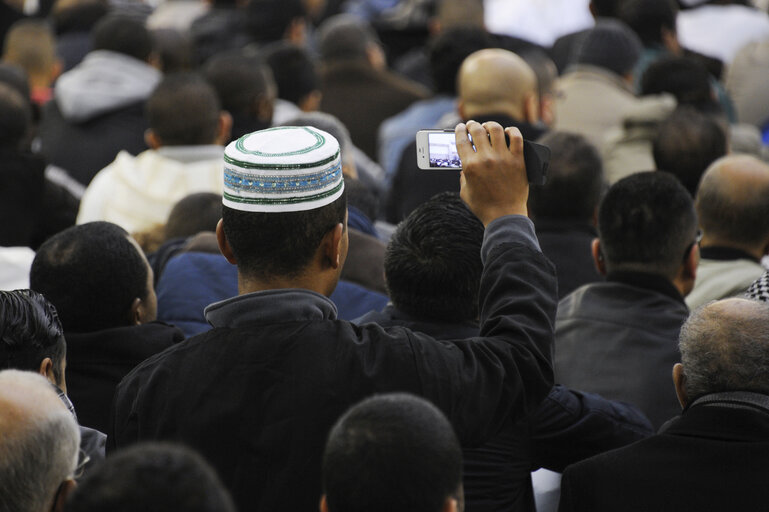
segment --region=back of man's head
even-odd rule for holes
[[[235,509],[230,496],[213,470],[201,457],[190,449],[179,445],[155,443],[144,443],[127,448],[110,456],[80,481],[67,503],[67,512],[162,512],[174,510],[189,512],[234,512]]]
[[[478,295],[482,265],[480,253],[484,232],[483,225],[456,193],[442,193],[416,208],[406,219],[399,224],[388,245],[385,256],[385,276],[389,294],[394,305],[408,314],[420,318],[452,322],[476,320],[478,313]]]
[[[145,313],[144,321],[154,320],[154,311],[151,311],[154,295],[149,265],[137,245],[121,227],[107,222],[94,222],[71,227],[55,235],[42,244],[33,261],[30,273],[30,287],[45,296],[56,308],[65,332],[89,332],[136,324],[133,310],[138,299],[150,310]]]
[[[251,39],[257,42],[264,43],[274,42],[286,37],[291,28],[292,24],[303,21],[306,13],[303,0],[250,0],[246,5],[245,12],[247,28]]]
[[[310,53],[304,48],[288,43],[280,43],[266,50],[265,60],[272,71],[277,87],[278,97],[295,104],[301,106],[303,102],[310,94],[319,91],[320,85],[316,62]]]
[[[30,76],[38,78],[46,76],[52,80],[54,68],[57,64],[56,47],[55,37],[49,24],[40,20],[27,19],[14,24],[6,35],[3,54],[3,61],[21,66]]]
[[[355,60],[367,60],[370,47],[379,45],[379,40],[373,28],[364,20],[352,15],[341,14],[329,18],[322,23],[318,29],[319,50],[322,62],[327,63]]]
[[[534,186],[530,188],[529,203],[530,213],[535,220],[563,220],[589,222],[593,219],[604,188],[603,165],[598,151],[581,135],[563,132],[551,132],[538,141],[551,149],[551,157],[546,185]]]
[[[80,439],[80,431],[74,418],[61,401],[51,385],[41,376],[33,373],[14,370],[0,371],[0,497],[0,512],[39,512],[49,510],[61,510],[62,503],[55,502],[67,480],[71,479],[76,466]]]
[[[9,85],[0,82],[0,148],[4,149],[17,150],[22,148],[28,138],[32,121],[32,110],[29,101],[25,98],[15,89]]]
[[[609,272],[623,270],[640,271],[661,275],[672,280],[683,264],[696,237],[697,220],[691,196],[675,177],[667,173],[657,172],[642,172],[626,177],[613,184],[599,205],[598,228],[602,254]]]
[[[678,104],[691,106],[699,110],[712,111],[715,107],[715,98],[712,91],[710,76],[707,69],[702,63],[689,57],[681,57],[669,56],[653,62],[645,71],[641,80],[641,95],[656,95],[664,93],[672,94],[676,99]]]
[[[590,9],[594,17],[614,17],[620,5],[622,4],[623,0],[590,0]]]
[[[94,27],[92,31],[92,50],[107,50],[130,56],[146,62],[151,56],[153,49],[151,36],[144,24],[131,17],[115,15],[110,15],[101,19]]]
[[[602,68],[622,77],[631,74],[641,54],[643,48],[639,37],[624,23],[616,19],[604,18],[597,20],[595,27],[590,29],[576,51],[576,63],[585,64]]]
[[[444,510],[448,501],[461,510],[461,449],[451,426],[443,414],[434,406],[423,399],[407,394],[378,395],[359,403],[342,416],[330,432],[323,459],[323,485],[325,496],[325,512],[392,512],[439,512]]]
[[[769,395],[769,304],[741,299],[727,299],[707,304],[694,311],[681,329],[679,340],[686,398],[688,403],[705,394],[732,391],[755,392]]]
[[[665,34],[676,34],[676,21],[678,6],[674,0],[624,0],[618,9],[617,17],[629,26],[639,37],[645,47],[658,47],[664,44]]]
[[[701,227],[703,231],[703,245],[720,245],[747,250],[763,250],[769,242],[769,165],[751,156],[745,155],[731,155],[717,160],[705,171],[697,191],[696,205]]]
[[[214,193],[202,192],[188,195],[176,203],[169,214],[164,230],[166,240],[193,236],[204,231],[215,231],[217,223],[221,219],[222,203],[222,196]]]
[[[155,89],[149,98],[146,105],[147,116],[152,133],[158,138],[161,145],[168,146],[214,144],[219,133],[219,125],[221,110],[219,100],[213,88],[198,75],[190,73],[180,73],[166,76]]]
[[[482,27],[468,26],[457,26],[447,30],[443,30],[428,43],[428,52],[431,76],[436,92],[453,96],[457,94],[457,83],[458,73],[463,61],[470,55],[477,51],[491,47],[493,43],[489,34]]]
[[[713,161],[727,154],[728,146],[726,134],[720,123],[711,116],[702,113],[690,106],[680,106],[660,125],[653,143],[653,155],[657,170],[669,172],[677,177],[693,197],[704,172]]]
[[[530,66],[516,54],[507,50],[494,48],[480,50],[468,56],[461,65],[458,76],[459,111],[466,120],[478,115],[505,114],[522,121],[535,121],[526,117],[536,116],[539,112],[536,76]],[[535,113],[529,113],[532,108]]]
[[[66,353],[66,345],[61,324],[55,309],[42,295],[31,290],[16,290],[14,291],[0,291],[0,369],[13,369],[38,372],[43,361],[48,358],[52,361],[51,369],[55,383],[62,388],[64,376],[64,361]]]

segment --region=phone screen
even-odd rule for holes
[[[429,163],[430,167],[447,168],[461,168],[461,162],[457,151],[456,142],[456,137],[453,131],[451,132],[432,132],[428,133],[428,149]]]

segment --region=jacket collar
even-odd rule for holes
[[[661,293],[685,304],[684,299],[676,287],[666,278],[657,274],[641,272],[627,271],[614,271],[607,274],[607,281],[612,282],[618,282],[639,288],[647,289]]]
[[[318,293],[303,289],[279,289],[245,294],[212,304],[205,308],[205,316],[208,322],[214,327],[238,327],[257,321],[264,324],[292,321],[336,320],[337,316],[337,308],[331,300]]]
[[[769,415],[769,395],[759,393],[743,391],[733,391],[729,392],[724,392],[708,394],[700,397],[695,400],[688,406],[686,410],[694,407],[709,406],[716,406],[720,407],[750,409],[757,410],[765,414]]]

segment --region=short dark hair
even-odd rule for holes
[[[238,53],[227,53],[216,55],[207,60],[204,67],[203,76],[216,92],[222,108],[234,115],[241,114],[252,114],[257,101],[260,97],[274,94],[275,84],[271,71],[257,58]]]
[[[265,278],[277,276],[294,277],[300,274],[310,262],[324,236],[338,224],[345,222],[346,208],[346,195],[344,192],[337,200],[325,206],[313,210],[281,213],[246,212],[223,206],[222,211],[223,227],[226,238],[238,262],[238,270],[247,275]]]
[[[722,158],[713,163],[706,171],[702,178],[696,194],[696,209],[699,216],[700,226],[705,234],[735,244],[753,246],[769,238],[769,183],[754,183],[749,190],[743,189],[738,192],[731,192],[724,188],[725,180],[712,176],[709,170],[721,164],[722,160],[737,158],[751,160],[764,167],[763,162],[748,155],[741,155]]]
[[[195,145],[212,144],[216,140],[221,109],[216,93],[210,85],[198,75],[191,73],[179,73],[165,76],[148,99],[146,106],[147,116],[150,128],[160,139],[163,145]]]
[[[711,163],[728,152],[728,144],[726,134],[720,123],[711,116],[704,114],[689,106],[679,106],[660,126],[653,142],[653,157],[658,170],[669,172],[677,177],[694,198],[701,177]]]
[[[264,43],[281,40],[294,19],[305,17],[305,10],[301,0],[250,0],[245,9],[246,24],[250,38],[255,41]]]
[[[678,11],[678,7],[674,0],[624,0],[617,10],[617,17],[634,30],[646,47],[663,44],[662,30],[666,29],[676,33],[676,19]]]
[[[595,13],[596,17],[614,17],[616,14],[618,8],[624,0],[591,0],[591,4]]]
[[[602,161],[597,149],[580,134],[562,132],[551,132],[538,141],[551,149],[551,157],[546,185],[530,187],[529,207],[535,222],[539,219],[570,220],[588,221],[592,220],[605,186]]]
[[[32,121],[32,109],[28,100],[21,95],[18,91],[11,86],[4,83],[0,82],[0,148],[17,150],[23,146],[29,135]]]
[[[493,43],[491,36],[482,28],[471,26],[457,26],[441,32],[428,43],[428,53],[430,68],[430,75],[436,92],[456,96],[457,92],[457,75],[463,61],[470,55],[480,50],[492,47]]]
[[[160,59],[162,72],[166,74],[189,71],[193,68],[194,52],[194,47],[192,39],[189,33],[174,29],[168,28],[159,28],[151,31],[153,46]]]
[[[272,71],[276,83],[279,98],[298,104],[313,91],[317,91],[320,87],[316,61],[306,49],[287,42],[281,42],[265,50],[265,61]]]
[[[713,108],[715,101],[712,94],[710,74],[702,63],[692,58],[671,56],[662,58],[650,64],[642,76],[641,81],[641,95],[654,95],[664,93],[672,94],[676,98],[678,105],[689,105],[701,110]]]
[[[189,237],[204,231],[215,231],[218,222],[222,215],[222,196],[214,193],[203,192],[188,195],[174,205],[168,217],[165,227],[165,237],[168,241],[173,238]]]
[[[137,511],[154,512],[173,510],[183,510],[187,512],[234,512],[235,508],[229,494],[212,468],[202,457],[186,446],[164,443],[142,443],[124,449],[107,458],[79,482],[77,487],[68,500],[66,510],[73,512],[133,512]]]
[[[373,44],[379,44],[379,40],[375,32],[368,22],[355,16],[346,14],[339,14],[326,19],[317,30],[319,51],[323,62],[331,62],[347,60],[357,60],[366,58],[368,48]]]
[[[100,19],[92,31],[92,50],[107,50],[127,55],[146,62],[153,51],[152,37],[144,24],[129,16],[113,15],[108,15]]]
[[[481,275],[483,267],[480,254],[484,233],[483,225],[456,193],[445,192],[435,196],[415,209],[406,219],[399,224],[386,249],[384,266],[387,286],[393,305],[416,317],[448,321],[476,320],[478,315],[478,295]]]
[[[598,228],[602,251],[609,271],[616,270],[636,270],[659,274],[671,279],[683,263],[687,250],[696,238],[697,220],[691,196],[675,177],[667,173],[651,171],[633,174],[618,181],[610,187],[599,207]]]
[[[131,324],[130,309],[135,298],[146,299],[150,291],[148,287],[148,264],[138,248],[129,239],[129,234],[122,228],[109,222],[93,222],[71,227],[53,236],[41,245],[33,261],[30,273],[30,284],[32,289],[43,294],[56,308],[66,332],[91,332]]]
[[[66,344],[61,323],[54,307],[44,296],[31,290],[16,290],[14,291],[0,291],[0,369],[13,369],[38,372],[42,361],[46,358],[51,358],[53,365],[53,373],[57,384],[62,382],[62,362],[66,354]]]
[[[354,406],[342,416],[331,430],[325,449],[323,460],[323,487],[330,512],[359,512],[365,510],[371,512],[440,512],[447,498],[456,496],[461,487],[462,453],[453,429],[444,415],[432,404],[421,398],[406,394],[386,394],[372,397]]]

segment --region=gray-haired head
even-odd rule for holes
[[[368,52],[372,46],[379,46],[379,40],[373,28],[364,20],[355,16],[346,14],[340,14],[329,18],[321,24],[318,30],[318,37],[320,54],[322,62],[328,62],[348,60],[362,60],[368,58]]]
[[[43,377],[32,372],[5,370],[0,373],[0,497],[0,512],[39,512],[43,510],[51,510],[61,486],[71,479],[76,466],[80,439],[79,428],[74,418],[61,401],[48,381]]]
[[[769,394],[769,304],[742,299],[727,299],[709,303],[695,310],[683,326],[679,338],[679,345],[683,367],[685,396],[688,403],[701,396],[712,393],[730,391],[746,391]]]

